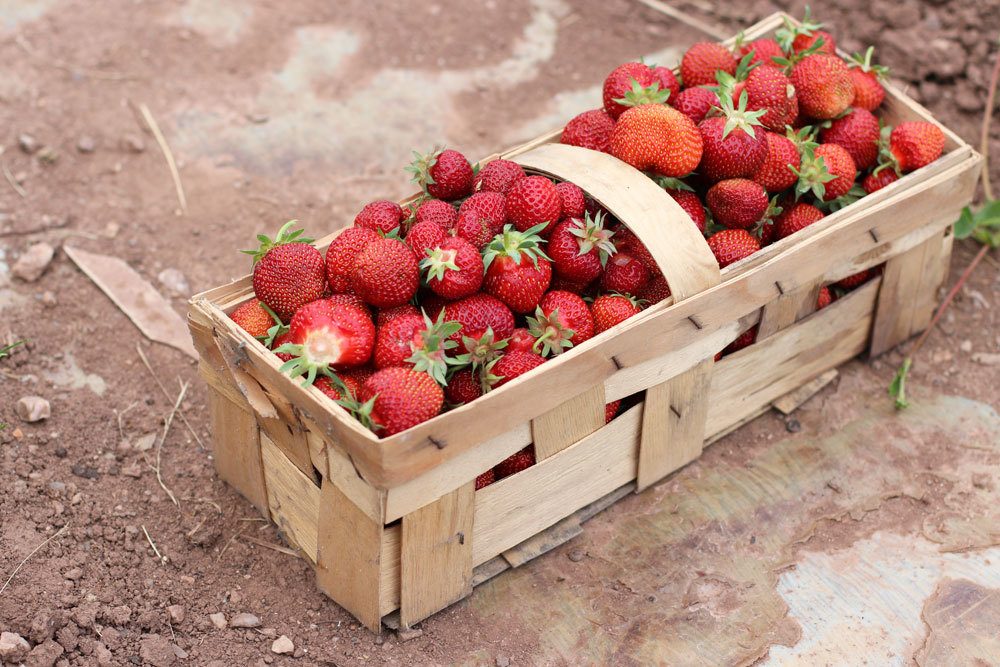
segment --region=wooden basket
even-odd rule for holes
[[[640,491],[699,456],[704,446],[768,409],[771,402],[864,351],[875,356],[926,327],[948,267],[952,243],[950,225],[972,197],[982,158],[956,135],[943,127],[947,140],[942,158],[721,272],[705,242],[676,203],[648,178],[608,155],[558,144],[558,131],[501,155],[533,171],[575,182],[629,226],[649,248],[672,288],[673,296],[480,399],[392,437],[378,439],[319,392],[279,373],[280,361],[227,316],[253,295],[249,277],[193,297],[189,322],[210,394],[215,462],[219,474],[271,519],[315,567],[319,587],[373,631],[395,610],[406,627],[470,594],[473,586],[580,533],[580,523],[633,489]],[[813,312],[819,287],[884,262],[883,273],[821,311]],[[538,464],[475,492],[474,478],[532,442]],[[886,123],[934,119],[891,84],[883,107]],[[753,325],[760,325],[756,344],[714,362],[715,354]],[[604,403],[637,394],[643,398],[605,426]],[[782,24],[777,13],[745,32],[747,40],[766,35]],[[335,234],[316,244],[324,250]]]

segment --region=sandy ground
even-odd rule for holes
[[[281,538],[212,473],[205,392],[192,362],[176,350],[149,343],[58,248],[71,246],[123,258],[184,312],[186,296],[242,275],[250,267],[234,249],[250,246],[254,235],[297,217],[317,236],[349,223],[363,200],[409,194],[401,167],[411,151],[444,142],[475,156],[527,139],[598,103],[598,84],[614,65],[645,53],[665,64],[702,35],[631,0],[574,3],[552,0],[464,3],[341,2],[242,3],[233,1],[105,2],[0,1],[0,112],[3,167],[18,187],[0,180],[0,340],[31,339],[0,370],[0,487],[0,581],[44,539],[63,531],[21,569],[0,596],[0,626],[40,646],[34,664],[447,664],[645,663],[707,642],[713,651],[672,654],[672,661],[794,663],[797,656],[850,664],[823,652],[863,600],[839,609],[801,596],[833,570],[845,576],[834,588],[851,589],[849,561],[871,563],[870,553],[916,555],[905,562],[937,573],[878,628],[907,628],[900,643],[882,634],[847,633],[878,654],[945,665],[950,625],[939,609],[997,608],[995,533],[959,531],[949,521],[989,518],[1000,459],[996,451],[997,367],[976,363],[974,355],[1000,352],[997,260],[985,262],[927,345],[913,379],[919,410],[902,424],[880,406],[900,352],[869,363],[855,362],[798,417],[804,430],[790,437],[783,421],[769,414],[718,444],[700,461],[649,493],[628,500],[590,523],[585,535],[527,567],[502,576],[461,604],[423,623],[423,636],[404,643],[391,633],[375,638],[316,590],[305,562],[239,539],[244,534],[278,545]],[[970,0],[861,3],[849,0],[819,12],[851,51],[873,42],[911,94],[970,142],[977,142],[993,43],[1000,28],[1000,14]],[[704,477],[749,474],[747,465],[811,446],[822,452],[848,423],[857,434],[836,446],[886,453],[868,461],[871,475],[858,477],[849,466],[818,474],[807,495],[765,512],[757,495],[726,520],[697,514],[687,504],[719,496]],[[774,10],[775,4],[698,2],[676,5],[731,33]],[[161,431],[181,382],[192,383],[182,408],[192,429],[175,422],[162,452],[163,480],[182,501],[175,507],[155,479],[150,438]],[[189,208],[181,214],[166,164],[135,110],[147,104],[178,159]],[[43,240],[58,249],[54,262],[37,282],[14,280],[8,269],[30,245]],[[751,556],[765,565],[751,576],[734,565],[746,553],[732,546],[749,522],[781,542]],[[51,401],[50,419],[26,425],[13,412],[18,398],[33,393]],[[216,629],[208,617],[215,612],[259,615],[259,629]],[[828,472],[870,490],[831,501]],[[738,607],[754,620],[745,639],[724,621]],[[285,634],[295,642],[295,658],[271,654],[273,637]],[[952,280],[976,250],[957,243]],[[691,526],[680,534],[662,532],[679,514]],[[645,553],[652,534],[671,550]],[[628,538],[641,541],[638,552],[617,551]],[[969,556],[958,566],[942,542]],[[566,559],[574,548],[604,559]],[[137,346],[149,357],[156,378],[141,364]],[[628,601],[629,590],[645,593],[643,606]],[[164,280],[167,268],[183,273],[183,282]],[[170,562],[157,560],[143,530]],[[925,477],[950,465],[945,481]],[[780,480],[802,473],[788,465]],[[991,138],[998,155],[1000,126]]]

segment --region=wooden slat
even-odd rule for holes
[[[790,414],[794,411],[836,378],[839,374],[836,369],[831,369],[809,382],[777,399],[773,403],[773,407],[782,413],[786,415]]]
[[[208,395],[212,427],[213,457],[216,470],[220,477],[234,488],[266,517],[270,516],[262,464],[258,425],[252,414],[213,388],[209,388]]]
[[[371,486],[360,477],[349,456],[333,443],[325,446],[324,452],[327,472],[325,479],[331,482],[359,509],[376,523],[383,524],[389,522],[385,516],[385,493]],[[319,436],[311,431],[308,436],[310,440],[322,440]]]
[[[947,280],[952,247],[954,238],[950,228],[939,234],[939,241],[930,240],[925,260],[925,270],[921,278],[921,284],[916,296],[911,326],[911,335],[915,335],[928,327],[939,302],[940,296],[939,291]]]
[[[702,450],[709,397],[708,391],[714,367],[714,359],[710,357],[692,368],[666,382],[647,390],[644,404],[639,451],[637,478],[637,491],[641,491],[700,456]]]
[[[267,491],[267,498],[272,520],[285,535],[289,541],[298,547],[315,563],[317,556],[318,488],[312,479],[301,472],[266,435],[261,434],[261,454]]]
[[[553,410],[540,416],[532,421],[532,434],[535,447],[536,460],[542,460],[555,454],[604,426],[605,420],[605,400],[604,385],[600,384],[577,395]]]
[[[806,316],[814,310],[821,282],[817,280],[811,283],[787,290],[774,301],[764,306],[761,317],[756,340],[760,341],[786,328],[802,317]]]
[[[468,595],[472,589],[473,554],[472,549],[475,494],[474,482],[470,481],[437,501],[403,517],[402,522],[401,583],[400,623],[407,627]]]

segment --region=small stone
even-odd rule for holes
[[[51,415],[51,408],[49,402],[44,398],[37,396],[28,396],[20,398],[16,406],[16,411],[19,417],[25,422],[32,423],[48,419]]]
[[[155,634],[144,637],[140,643],[140,656],[145,663],[157,667],[169,667],[175,663],[177,658],[172,645],[166,638]]]
[[[967,339],[962,341],[959,346],[961,351],[967,353],[971,352],[973,348],[972,341]]]
[[[238,613],[230,620],[230,626],[236,628],[258,628],[261,622],[257,616],[249,613]]]
[[[65,447],[59,446],[54,449],[55,457],[62,459],[68,457],[68,451]]]
[[[264,628],[258,631],[261,635],[269,638],[273,638],[277,636],[277,631],[273,628]]]
[[[27,154],[33,154],[38,151],[40,145],[36,139],[31,135],[26,133],[21,133],[18,138],[18,144],[21,150]]]
[[[52,165],[57,161],[59,156],[57,151],[53,147],[47,146],[38,151],[37,157],[40,162],[45,165]]]
[[[397,632],[400,641],[405,642],[422,636],[423,632],[422,628],[407,628],[401,626]]]
[[[510,659],[506,656],[502,655],[498,655],[495,660],[496,667],[509,667],[510,663]]]
[[[134,447],[137,451],[144,452],[150,450],[153,446],[157,437],[155,433],[151,433],[143,436],[134,443]]]
[[[12,275],[26,282],[34,282],[41,277],[53,259],[55,251],[51,245],[41,242],[31,246],[17,259],[12,268]]]
[[[982,365],[986,365],[991,366],[1000,364],[1000,354],[990,353],[977,353],[972,355],[973,361]]]
[[[585,556],[584,550],[577,548],[571,550],[568,554],[568,558],[573,562],[579,562],[583,560]]]
[[[294,643],[285,635],[281,635],[272,643],[271,648],[272,652],[279,655],[292,653],[294,650]]]
[[[87,135],[85,135],[80,137],[77,143],[77,150],[81,153],[88,154],[94,152],[96,148],[96,142],[94,138]]]
[[[136,479],[141,478],[143,471],[142,466],[137,463],[132,463],[121,468],[121,474]]]
[[[30,645],[24,638],[17,634],[5,631],[0,634],[0,662],[4,662],[16,664],[22,661],[31,649]]]
[[[82,576],[83,573],[81,568],[77,567],[74,567],[64,573],[64,578],[68,580],[75,581],[79,580]]]
[[[801,425],[798,420],[793,418],[786,421],[786,430],[791,433],[796,433],[801,431]]]
[[[35,646],[30,652],[24,664],[28,667],[53,667],[58,659],[63,655],[64,651],[62,646],[52,639],[47,640]]]
[[[71,467],[71,472],[76,476],[87,479],[95,480],[100,478],[100,472],[95,468],[78,462]]]
[[[43,292],[40,299],[43,305],[49,308],[54,307],[59,304],[56,296],[54,292],[46,290],[47,291]]]
[[[222,612],[218,612],[209,615],[209,618],[212,624],[218,629],[224,629],[228,626],[225,616]]]
[[[142,153],[145,149],[145,144],[141,137],[133,134],[126,134],[121,138],[119,143],[122,150],[133,153]]]
[[[183,606],[174,604],[167,607],[167,612],[171,623],[176,624],[182,624],[185,618],[185,609]]]
[[[157,277],[159,282],[170,293],[175,296],[187,297],[190,293],[190,287],[186,278],[183,273],[174,268],[168,268],[160,272]]]

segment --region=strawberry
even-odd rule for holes
[[[370,311],[368,306],[358,295],[351,293],[337,293],[324,298],[332,304],[342,304],[352,306],[360,309],[370,315]]]
[[[476,477],[475,484],[475,490],[479,490],[494,483],[496,479],[494,470],[492,468]]]
[[[810,204],[802,202],[797,202],[786,207],[775,220],[777,238],[782,239],[822,219],[825,215],[821,210]]]
[[[907,173],[923,167],[937,159],[943,152],[945,137],[941,129],[935,124],[922,121],[904,121],[893,128],[889,137],[889,152],[900,173]]]
[[[548,179],[542,176],[533,175],[519,180],[511,188],[507,195],[507,217],[517,230],[523,232],[544,223],[545,226],[540,228],[542,237],[559,220],[562,208],[562,200],[556,186]]]
[[[321,376],[314,382],[314,386],[331,399],[338,402],[346,398],[351,398],[356,397],[360,389],[360,383],[353,377],[341,374],[337,374],[335,380],[328,376]]]
[[[876,273],[871,269],[866,269],[844,278],[833,284],[834,287],[845,290],[851,290],[868,281]]]
[[[294,355],[278,351],[281,347],[292,342],[291,333],[286,329],[276,336],[271,344],[270,348],[282,362],[287,362],[293,359]]]
[[[624,224],[620,224],[614,229],[615,237],[615,246],[619,252],[623,251],[642,262],[651,273],[660,271],[655,259],[638,237],[629,229]]]
[[[611,119],[616,119],[627,110],[627,106],[621,103],[621,99],[625,97],[627,93],[653,87],[658,91],[663,88],[660,82],[648,65],[640,62],[629,62],[618,66],[607,76],[603,84],[603,109]]]
[[[847,150],[836,144],[822,144],[814,149],[808,147],[804,149],[801,166],[798,172],[799,179],[796,188],[798,194],[810,192],[818,199],[830,201],[846,194],[852,188],[857,172],[854,162]]]
[[[403,315],[419,315],[420,313],[416,306],[408,303],[402,305],[386,309],[379,310],[377,314],[376,323],[377,328],[381,328],[398,316]],[[437,318],[437,313],[434,313],[434,318]]]
[[[369,229],[386,234],[398,229],[404,218],[404,212],[401,206],[395,202],[387,200],[376,200],[365,205],[355,218],[354,222],[355,226]]]
[[[610,136],[615,123],[614,119],[603,109],[595,109],[581,113],[570,120],[564,128],[560,139],[561,143],[590,149],[602,152],[607,152],[610,144]]]
[[[672,69],[662,66],[651,66],[650,69],[654,78],[654,83],[658,82],[661,90],[669,92],[668,100],[676,99],[681,89],[681,85]]]
[[[267,338],[270,330],[276,323],[272,313],[260,299],[255,298],[243,304],[232,313],[231,318],[235,323],[256,338],[261,339]]]
[[[428,374],[402,367],[393,367],[377,371],[362,384],[355,413],[361,422],[381,437],[391,436],[430,419],[440,413],[444,400],[442,388]]]
[[[502,301],[516,313],[523,314],[534,310],[550,283],[552,271],[549,257],[540,249],[544,240],[537,235],[548,224],[543,222],[522,232],[514,230],[511,225],[506,225],[502,234],[496,236],[489,244],[484,255],[486,269],[484,291]]]
[[[457,406],[469,403],[482,395],[483,391],[479,380],[471,369],[462,369],[453,375],[444,389],[445,399],[450,406]]]
[[[366,365],[364,366],[351,368],[347,370],[341,371],[336,374],[339,377],[346,383],[352,381],[357,384],[360,392],[360,386],[377,371],[372,365]],[[358,394],[355,391],[355,396]]]
[[[756,341],[759,326],[755,325],[753,327],[744,332],[725,348],[722,353],[724,355],[728,355],[750,346]]]
[[[556,355],[593,337],[595,327],[594,318],[586,303],[580,296],[567,291],[550,291],[544,296],[535,312],[535,316],[526,318],[529,326],[529,332],[537,339],[532,351],[539,352],[544,356]]]
[[[439,226],[446,232],[450,231],[454,227],[458,217],[458,213],[453,205],[447,202],[437,199],[430,199],[420,204],[416,211],[415,218],[415,224],[428,221],[433,222]]]
[[[504,478],[531,467],[536,463],[534,444],[529,446],[505,459],[494,467],[495,479],[499,481]]]
[[[414,151],[414,161],[405,169],[412,174],[412,181],[431,196],[446,201],[452,201],[466,196],[472,192],[474,175],[472,167],[466,157],[454,149],[435,150],[425,156]]]
[[[783,27],[778,29],[775,34],[776,41],[786,54],[799,54],[807,51],[831,54],[836,54],[836,44],[831,34],[822,30],[823,24],[812,20],[808,6],[802,20],[797,26],[786,18]]]
[[[717,94],[710,88],[700,86],[684,89],[672,103],[673,107],[688,117],[696,124],[701,123],[714,106],[718,105],[719,101]]]
[[[848,62],[850,76],[854,90],[854,94],[851,105],[856,108],[860,108],[873,111],[880,106],[885,96],[885,90],[881,82],[888,75],[888,70],[885,66],[871,64],[871,58],[875,48],[869,47],[864,55],[854,54]]]
[[[684,114],[670,107],[660,104],[644,104],[632,108],[621,115],[612,132],[610,150],[611,154],[640,170],[651,170],[665,176],[678,177],[686,175],[696,168],[702,156],[702,139],[695,124]]]
[[[428,251],[440,244],[446,237],[446,232],[442,227],[432,220],[425,220],[425,221],[414,224],[407,233],[404,241],[410,248],[417,258],[426,258]]]
[[[533,349],[536,339],[527,328],[519,327],[514,330],[508,340],[507,349],[508,353],[516,350],[521,351],[529,352]]]
[[[754,68],[747,77],[745,88],[748,98],[748,108],[755,110],[762,110],[766,111],[759,119],[762,126],[775,132],[783,131],[786,126],[794,123],[798,115],[798,103],[795,91],[788,77],[777,67],[767,65]]]
[[[475,191],[491,191],[506,195],[515,182],[525,177],[525,172],[520,165],[512,161],[500,158],[492,161],[483,166],[475,178],[474,187]]]
[[[865,170],[874,165],[879,154],[879,144],[881,128],[878,120],[871,112],[860,108],[849,110],[846,114],[831,120],[829,126],[821,130],[820,137],[823,143],[830,143],[840,145],[851,155],[857,169]]]
[[[617,415],[620,409],[622,401],[619,399],[606,404],[605,409],[605,424],[610,423]]]
[[[255,296],[263,302],[283,320],[288,320],[300,307],[321,297],[327,287],[324,258],[316,248],[311,245],[312,239],[301,238],[302,230],[290,231],[296,221],[290,221],[283,226],[273,240],[264,235],[258,235],[259,249],[241,252],[251,255],[255,261],[252,282]]]
[[[488,294],[478,293],[460,300],[448,303],[444,306],[445,320],[460,322],[461,328],[452,337],[459,345],[456,351],[463,353],[469,352],[464,343],[464,338],[481,339],[491,329],[497,341],[511,337],[515,327],[514,316],[511,311],[503,302]]]
[[[725,229],[714,234],[706,240],[721,268],[750,256],[761,249],[760,241],[746,230],[742,229]]]
[[[420,267],[426,271],[426,279],[428,287],[441,297],[451,300],[459,299],[479,291],[484,275],[483,259],[477,248],[461,237],[448,237],[435,246],[420,263]]]
[[[758,170],[753,176],[753,180],[760,184],[769,192],[780,192],[793,186],[798,179],[794,170],[798,170],[801,166],[801,157],[794,142],[784,135],[768,131],[767,136],[768,151],[767,156]]]
[[[729,228],[748,229],[763,218],[769,204],[767,193],[761,184],[747,179],[738,178],[719,181],[710,188],[706,195],[706,203],[715,221]]]
[[[741,59],[748,54],[754,52],[750,62],[752,64],[772,65],[777,64],[775,58],[782,59],[785,54],[781,47],[776,40],[769,38],[760,38],[750,42],[739,45],[738,51],[738,55]]]
[[[401,240],[390,238],[381,238],[369,244],[358,254],[351,276],[351,286],[354,292],[368,303],[380,308],[387,308],[402,305],[411,299],[416,292],[419,281],[419,272],[418,261],[412,250]]]
[[[638,259],[626,250],[621,250],[614,255],[610,259],[601,278],[601,286],[605,291],[622,293],[632,295],[637,294],[650,278],[650,271],[646,264]]]
[[[617,251],[611,239],[613,232],[604,229],[602,216],[599,212],[593,219],[588,213],[581,218],[576,217],[564,220],[555,226],[548,242],[548,254],[551,258],[554,271],[560,276],[572,282],[586,284],[598,277],[606,263],[608,257]]]
[[[294,357],[282,365],[281,371],[289,373],[292,378],[306,375],[305,384],[311,384],[318,374],[330,375],[332,370],[364,365],[369,359],[374,346],[375,328],[368,312],[354,306],[331,302],[326,299],[319,299],[303,306],[294,314],[289,327],[290,341],[275,349],[276,353],[290,354]]]
[[[707,221],[707,217],[705,208],[697,194],[692,191],[686,190],[668,189],[667,192],[689,216],[699,230],[704,233]]]
[[[833,300],[833,294],[827,286],[822,286],[818,293],[816,306],[816,310],[820,310],[831,304]]]
[[[549,290],[555,290],[568,291],[583,296],[590,288],[595,281],[582,282],[570,280],[554,272],[552,280],[550,283]]]
[[[586,198],[582,189],[578,186],[570,182],[561,182],[556,184],[556,188],[559,193],[562,204],[561,213],[561,218],[583,218],[586,212]]]
[[[469,366],[472,371],[476,372],[479,379],[483,379],[481,371],[500,356],[508,347],[508,339],[498,339],[491,328],[487,327],[481,335],[475,336],[462,336],[460,348],[466,350],[463,354],[459,354],[456,358],[457,363]],[[488,386],[483,383],[483,390]]]
[[[497,388],[532,370],[546,362],[546,358],[533,352],[510,351],[498,359],[488,368],[488,372],[495,378],[491,388]]]
[[[868,195],[881,189],[898,180],[900,177],[893,169],[884,169],[867,175],[862,181],[862,187]]]
[[[474,208],[468,208],[459,215],[454,230],[455,235],[464,239],[480,251],[496,236],[492,222],[483,216]]]
[[[645,302],[645,306],[650,306],[660,302],[671,296],[671,292],[669,286],[664,277],[661,275],[656,275],[643,286],[639,291],[637,295],[640,301]]]
[[[342,231],[330,244],[327,250],[325,262],[325,271],[328,284],[334,293],[342,293],[350,290],[350,276],[353,271],[356,256],[370,243],[381,237],[375,230],[365,227],[350,227]]]
[[[591,311],[594,321],[595,334],[600,334],[641,311],[641,309],[636,298],[618,294],[599,295],[591,305]]]
[[[447,374],[449,367],[464,364],[460,360],[448,354],[459,346],[451,337],[458,333],[461,326],[458,322],[445,320],[445,316],[442,312],[434,322],[426,313],[420,315],[400,315],[378,330],[374,351],[374,362],[377,369],[398,366],[411,367],[415,370],[428,373],[435,381],[442,385],[447,384]]]
[[[700,42],[691,46],[684,54],[681,61],[680,70],[682,83],[685,88],[690,88],[703,85],[714,85],[716,81],[716,73],[720,70],[732,75],[736,73],[738,62],[726,47],[717,43]]]
[[[722,116],[707,118],[698,125],[703,140],[704,152],[698,172],[712,182],[730,178],[749,178],[758,171],[767,156],[767,134],[760,126],[759,118],[765,111],[747,111],[747,96],[744,91],[735,109],[728,95],[722,95],[721,104]]]
[[[831,119],[837,117],[849,107],[854,96],[854,89],[847,65],[839,57],[824,54],[808,55],[793,66],[790,78],[797,95],[800,112],[806,117],[818,119]]]

